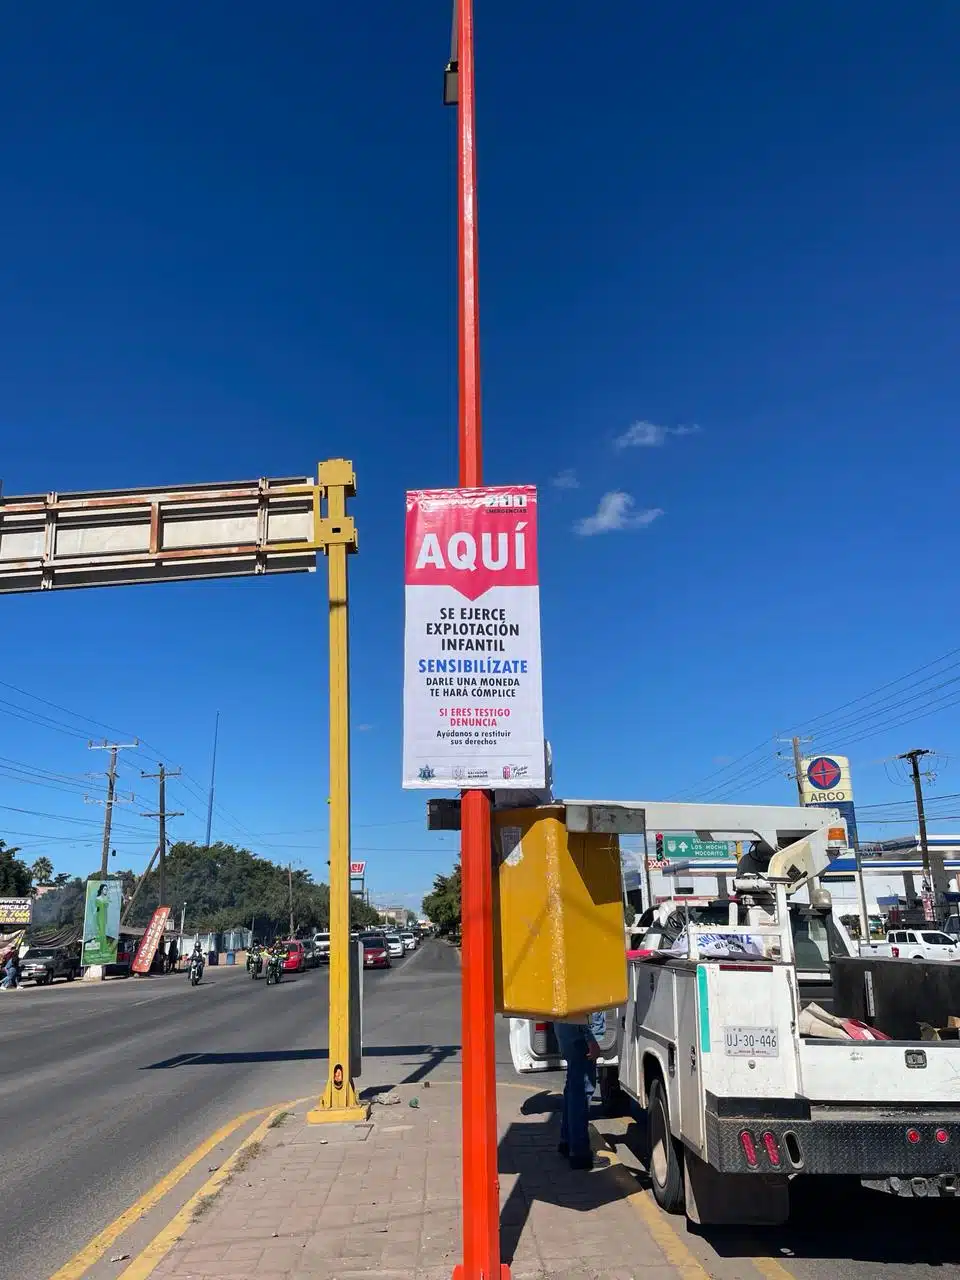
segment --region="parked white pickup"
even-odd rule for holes
[[[860,955],[889,956],[895,958],[937,960],[960,960],[960,938],[932,928],[928,929],[904,929],[888,931],[885,942],[860,944]]]

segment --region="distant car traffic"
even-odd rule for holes
[[[392,967],[386,938],[383,933],[368,932],[360,935],[360,940],[363,946],[364,968],[388,969]]]
[[[289,940],[283,944],[286,949],[286,953],[283,964],[284,972],[303,972],[307,966],[306,953],[303,943],[298,940]]]
[[[419,944],[419,939],[413,932],[405,931],[399,935],[405,951],[410,952],[415,950]]]
[[[405,947],[400,935],[396,933],[391,932],[384,935],[389,955],[391,959],[398,958],[402,958],[405,952]]]
[[[302,939],[304,948],[305,968],[317,968],[320,962],[319,955],[314,942],[312,938]]]
[[[79,961],[60,948],[30,948],[21,959],[21,979],[26,980],[33,980],[36,985],[49,985],[57,978],[61,977],[72,982],[79,972]]]
[[[330,936],[329,932],[317,932],[313,940],[318,959],[318,963],[325,964],[329,964],[330,960]]]

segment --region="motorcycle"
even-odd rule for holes
[[[247,970],[254,981],[262,975],[264,962],[262,953],[259,949],[248,953],[246,964]]]
[[[267,985],[278,984],[281,980],[283,970],[284,956],[282,953],[271,953],[268,958],[266,969],[266,981]]]
[[[194,957],[191,961],[189,971],[189,978],[191,986],[198,986],[203,975],[204,963],[201,957]]]

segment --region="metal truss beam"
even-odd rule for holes
[[[356,542],[352,519],[335,523],[321,517],[322,486],[310,476],[289,478],[81,493],[61,493],[0,499],[0,593],[6,593],[316,570],[316,552],[335,542]]]

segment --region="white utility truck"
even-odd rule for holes
[[[805,882],[787,888],[797,978],[802,1006],[812,1001],[832,1012],[833,998],[830,965],[832,957],[857,955],[857,948],[844,926],[834,915],[829,903],[812,904],[797,899],[797,892],[805,892]],[[635,949],[669,950],[691,921],[705,926],[727,923],[729,911],[728,899],[706,894],[664,900],[639,912],[626,903],[625,952]],[[555,1071],[564,1067],[552,1024],[548,1021],[509,1018],[509,1041],[514,1068],[521,1074]],[[608,1115],[620,1115],[626,1105],[619,1083],[619,1059],[626,1019],[624,1008],[607,1011],[604,1032],[600,1039],[600,1056],[597,1064],[598,1084],[603,1112]],[[695,865],[680,862],[675,869],[685,880],[699,878]],[[805,823],[812,831],[824,821],[821,810]]]
[[[706,839],[752,839],[753,850],[739,865],[726,924],[687,924],[685,948],[629,960],[629,990],[619,1068],[620,1086],[647,1112],[652,1189],[660,1207],[703,1223],[779,1223],[789,1215],[789,1183],[798,1176],[846,1175],[876,1190],[903,1196],[956,1196],[960,1180],[960,1040],[901,1041],[875,1037],[867,1026],[836,1032],[802,1008],[787,895],[806,883],[816,897],[816,878],[846,845],[842,821],[832,809],[757,806],[567,802],[567,829],[635,833],[646,830],[693,830]]]

